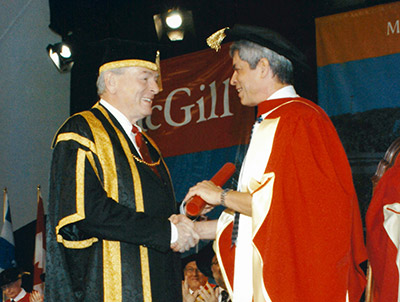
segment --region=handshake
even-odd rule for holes
[[[199,241],[200,237],[195,228],[195,223],[184,215],[180,214],[175,216],[175,214],[170,216],[169,220],[176,226],[178,233],[178,239],[171,244],[171,249],[176,252],[180,252],[182,253],[188,250],[196,245]]]
[[[216,225],[217,220],[212,222],[210,221],[192,222],[186,215],[180,214],[178,215],[170,215],[169,220],[176,226],[178,233],[178,239],[171,244],[171,249],[174,251],[183,253],[196,245],[200,239],[215,239],[215,235],[217,224]],[[215,206],[220,204],[221,196],[223,190],[212,181],[203,181],[190,188],[181,205],[183,205],[190,201],[194,197],[200,197],[200,200],[204,200],[204,205],[199,215],[203,215],[212,210]],[[181,209],[181,212],[186,212],[186,209]]]

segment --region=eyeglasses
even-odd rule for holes
[[[200,270],[196,268],[188,267],[190,268],[187,268],[184,270],[190,273],[195,273],[198,272],[196,273],[200,272]]]

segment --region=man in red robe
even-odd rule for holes
[[[399,301],[399,269],[400,265],[399,260],[399,252],[400,238],[399,234],[400,226],[400,159],[398,158],[395,163],[381,178],[376,187],[366,215],[367,239],[367,247],[370,264],[372,268],[372,274],[374,282],[373,291],[373,302],[395,302]]]
[[[8,298],[5,302],[43,302],[43,296],[39,292],[35,291],[31,294],[31,293],[26,292],[24,288],[22,288],[22,276],[30,274],[17,268],[12,267],[5,270],[0,273],[0,284],[3,294]]]
[[[246,302],[273,301],[333,301],[359,301],[365,286],[365,276],[359,265],[366,260],[361,219],[357,197],[354,189],[350,167],[344,150],[332,122],[322,109],[310,101],[298,96],[292,84],[293,69],[305,67],[304,58],[298,50],[278,34],[267,29],[249,26],[236,26],[232,29],[216,32],[208,41],[210,46],[217,48],[225,35],[234,42],[231,47],[234,71],[230,83],[236,87],[241,103],[245,106],[258,107],[258,120],[253,127],[251,141],[241,169],[237,191],[223,189],[208,181],[200,182],[189,190],[184,203],[196,194],[212,205],[223,205],[228,208],[217,221],[196,222],[195,228],[202,239],[216,238],[215,249],[228,290],[234,301]],[[238,228],[237,240],[231,236],[237,224]],[[234,215],[238,223],[233,225]]]

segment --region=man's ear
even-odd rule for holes
[[[268,59],[264,58],[261,58],[257,65],[259,65],[256,67],[260,68],[260,73],[262,77],[265,77],[269,75],[271,71]]]
[[[117,81],[116,76],[114,73],[107,71],[106,71],[104,75],[104,80],[106,88],[107,91],[113,94],[116,90]]]

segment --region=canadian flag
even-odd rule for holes
[[[38,186],[37,195],[37,217],[36,228],[35,247],[34,258],[33,265],[34,263],[33,285],[33,289],[44,295],[44,281],[42,275],[44,276],[45,270],[46,246],[45,232],[44,211],[43,202],[40,190],[40,186]]]

